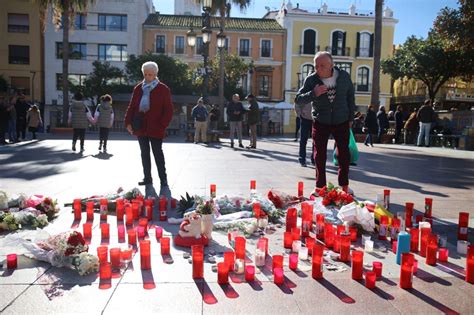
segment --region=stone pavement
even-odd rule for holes
[[[172,264],[166,264],[159,253],[159,244],[152,240],[152,270],[141,272],[138,254],[134,256],[133,263],[122,275],[112,280],[112,288],[100,290],[97,275],[82,277],[69,270],[54,268],[47,264],[20,257],[18,270],[10,271],[0,268],[0,312],[7,314],[40,313],[124,313],[138,310],[142,313],[323,313],[404,313],[474,313],[474,287],[462,280],[466,257],[456,254],[456,225],[459,210],[470,212],[470,227],[474,226],[473,192],[474,184],[474,152],[392,145],[377,145],[372,148],[359,144],[360,156],[357,166],[350,166],[351,187],[359,199],[373,199],[384,189],[391,189],[391,212],[402,211],[405,201],[415,202],[415,215],[423,211],[424,197],[433,197],[434,229],[436,233],[447,234],[450,252],[449,263],[434,267],[425,265],[424,260],[418,257],[420,270],[414,278],[414,289],[406,291],[398,287],[399,266],[394,263],[394,254],[387,250],[388,242],[376,242],[376,252],[364,254],[364,262],[382,261],[384,278],[377,282],[377,290],[367,290],[362,283],[351,280],[350,265],[345,272],[324,271],[324,280],[315,282],[307,264],[300,262],[300,271],[294,272],[285,267],[285,285],[276,287],[271,274],[265,269],[257,275],[258,281],[250,285],[234,274],[230,286],[218,286],[216,273],[212,272],[210,263],[205,263],[205,280],[193,281],[191,275],[192,266],[183,257],[183,248],[171,248]],[[43,194],[59,198],[60,204],[71,202],[73,198],[107,193],[122,187],[127,190],[134,188],[142,177],[140,155],[137,141],[129,135],[112,134],[108,154],[99,153],[97,135],[88,133],[84,153],[72,153],[70,138],[40,135],[40,141],[31,141],[0,147],[0,189],[13,193]],[[288,137],[260,139],[257,150],[231,149],[227,138],[221,144],[208,146],[184,143],[181,138],[173,137],[165,140],[164,149],[171,196],[178,198],[186,192],[205,195],[211,183],[217,184],[217,194],[249,193],[249,180],[256,179],[259,193],[265,193],[272,188],[295,195],[298,181],[304,181],[306,196],[314,187],[314,167],[302,168],[297,161],[298,144]],[[64,208],[57,219],[47,229],[51,231],[64,231],[71,227],[73,217],[68,208]],[[276,232],[270,235],[270,253],[282,253],[282,229],[278,228]],[[228,246],[225,235],[215,232],[212,247],[220,255]],[[93,240],[90,251],[95,254],[100,238],[99,217],[94,220]],[[327,162],[328,181],[337,183],[337,168]],[[116,221],[111,217],[111,246],[116,242]],[[247,244],[248,257],[253,258],[255,239],[250,238]],[[164,224],[167,233],[176,233],[178,227]],[[332,141],[327,156],[332,160]],[[471,227],[470,242],[474,241]]]

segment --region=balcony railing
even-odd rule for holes
[[[304,46],[305,45],[299,45],[299,55],[305,54],[313,55],[320,51],[320,46],[318,45],[315,46],[313,50],[311,47],[306,47],[306,50]]]
[[[372,88],[372,84],[371,83],[367,84],[360,84],[354,83],[354,88],[356,92],[371,92]]]
[[[332,48],[332,46],[326,46],[326,51],[330,52],[333,56],[350,56],[350,47],[348,47],[338,48],[333,51]]]

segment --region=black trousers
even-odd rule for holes
[[[26,138],[26,130],[27,126],[26,117],[17,117],[16,130],[18,139],[19,139],[21,134],[21,138],[24,139]]]
[[[110,128],[108,128],[100,127],[99,130],[100,145],[104,144],[103,145],[103,147],[106,148],[107,146],[107,144],[109,133]]]
[[[84,147],[85,131],[87,130],[84,128],[74,128],[73,131],[73,146],[75,146],[78,138],[80,139],[80,146],[82,150]]]
[[[139,136],[138,139],[139,144],[141,153],[141,157],[144,175],[144,181],[150,183],[152,182],[151,169],[150,144],[152,150],[155,161],[157,167],[160,180],[161,186],[164,186],[168,185],[165,165],[165,161],[163,152],[162,147],[162,139],[147,137]]]

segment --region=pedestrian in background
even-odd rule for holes
[[[112,105],[112,98],[109,94],[105,94],[100,97],[100,103],[97,108],[94,115],[94,120],[99,127],[99,152],[103,147],[103,152],[106,153],[107,151],[107,145],[109,134],[110,129],[113,125],[114,119],[114,113]]]
[[[312,127],[313,123],[312,108],[312,103],[300,104],[295,104],[295,111],[297,115],[300,119],[300,132],[301,130],[300,137],[299,150],[298,161],[302,167],[306,167],[306,159],[307,143],[309,138],[311,142],[312,151],[310,159],[312,164],[314,165],[314,148],[313,141],[311,137]]]
[[[196,145],[199,141],[199,139],[207,145],[207,123],[208,113],[207,109],[204,104],[204,100],[202,97],[198,99],[197,105],[194,106],[192,110],[191,115],[194,121],[195,133],[194,138],[194,142]]]
[[[69,111],[68,118],[68,123],[73,129],[72,150],[76,152],[76,143],[79,138],[80,141],[80,152],[84,151],[85,132],[90,122],[93,123],[94,121],[90,110],[83,100],[83,94],[80,92],[75,92]]]
[[[217,130],[218,128],[218,123],[220,116],[220,112],[219,107],[217,104],[213,104],[210,111],[209,112],[209,118],[210,126],[211,130]]]
[[[245,110],[241,102],[240,103],[240,98],[239,94],[234,94],[231,101],[228,103],[226,112],[228,117],[230,128],[230,134],[231,148],[234,148],[234,140],[235,132],[237,132],[238,139],[240,148],[244,148],[242,141],[242,125],[243,115]]]
[[[249,126],[250,132],[250,142],[249,146],[246,147],[249,149],[255,149],[257,145],[257,125],[260,120],[259,110],[259,106],[258,103],[253,94],[248,94],[246,98],[250,106],[249,105],[247,116],[247,121]]]
[[[430,144],[430,135],[432,123],[435,122],[435,113],[431,105],[431,100],[427,99],[422,107],[418,111],[416,116],[419,122],[419,128],[420,128],[418,137],[417,142],[417,146],[422,146],[424,141],[424,145],[429,148]]]
[[[403,109],[401,105],[398,105],[394,117],[395,115],[395,142],[396,144],[400,142],[400,137],[402,132],[404,120],[403,122]]]
[[[301,123],[301,119],[298,115],[297,113],[296,115],[295,122],[296,126],[295,131],[295,137],[294,142],[297,142],[298,140],[298,132],[300,131]]]
[[[373,137],[372,135],[377,133],[378,129],[377,119],[376,114],[374,110],[374,106],[369,104],[368,109],[365,117],[364,124],[364,132],[366,132],[366,137],[364,143],[364,145],[368,146],[370,144],[373,148]]]
[[[389,127],[389,123],[387,115],[385,109],[384,105],[380,106],[376,116],[378,125],[378,132],[377,136],[378,143],[382,143],[382,139],[383,135],[385,132]]]
[[[27,115],[27,123],[28,129],[32,134],[32,140],[36,139],[36,133],[38,129],[42,124],[41,114],[39,109],[37,105],[32,105],[30,109],[28,110]]]
[[[30,108],[29,104],[27,103],[24,95],[23,94],[19,94],[16,101],[15,106],[17,117],[16,127],[17,129],[17,136],[19,140],[21,136],[22,141],[26,139],[26,130],[27,124],[26,117],[27,113]]]
[[[9,144],[6,140],[5,136],[8,127],[9,113],[7,109],[9,106],[8,100],[6,94],[7,93],[0,92],[0,145],[4,145]]]
[[[10,143],[18,142],[17,131],[17,125],[16,127],[17,119],[17,115],[15,105],[17,98],[15,95],[8,97],[8,94],[6,100],[8,100],[7,107],[7,111],[9,112],[8,131],[9,139]]]
[[[417,109],[415,108],[414,110],[409,116],[407,120],[404,125],[404,144],[413,144],[416,139],[417,130],[418,126],[417,113]]]

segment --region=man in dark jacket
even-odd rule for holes
[[[400,139],[400,137],[403,127],[404,120],[403,119],[403,109],[401,105],[398,105],[395,114],[395,143],[399,143]]]
[[[431,105],[431,100],[427,99],[424,104],[418,111],[416,116],[419,122],[420,129],[417,141],[417,146],[423,146],[423,137],[424,139],[424,145],[429,148],[430,140],[430,136],[431,126],[434,121],[435,113]]]
[[[15,107],[17,115],[17,120],[16,124],[17,132],[17,138],[20,139],[20,135],[22,140],[26,140],[26,129],[27,125],[26,116],[28,111],[30,107],[28,103],[26,102],[25,97],[22,93],[18,97],[16,104],[15,102]]]
[[[242,125],[243,115],[245,110],[241,102],[240,103],[240,98],[239,94],[234,94],[232,97],[232,101],[228,103],[226,112],[228,117],[230,128],[230,134],[231,148],[234,148],[234,135],[237,130],[237,134],[239,142],[239,147],[244,148],[242,141]]]
[[[382,137],[385,132],[389,127],[389,122],[385,109],[384,105],[380,106],[376,116],[377,117],[378,127],[378,142],[381,143],[382,143]]]
[[[338,171],[338,183],[344,191],[349,191],[349,179],[348,179],[350,156],[349,149],[349,134],[354,116],[355,104],[355,97],[353,84],[348,73],[335,67],[334,66],[331,54],[323,51],[316,54],[314,60],[314,66],[316,71],[308,75],[305,80],[303,86],[298,92],[295,99],[296,105],[301,105],[312,102],[312,112],[313,120],[312,134],[314,145],[316,168],[316,193],[326,185],[326,175],[327,145],[329,137],[332,134],[335,140],[338,153],[339,170]]]
[[[253,94],[249,94],[247,97],[248,102],[250,106],[249,107],[247,117],[247,121],[249,126],[250,132],[250,145],[246,148],[250,149],[254,149],[256,148],[257,140],[257,125],[259,121],[259,107],[258,103]]]
[[[372,135],[376,133],[378,128],[376,113],[375,113],[373,105],[369,105],[368,108],[364,122],[364,130],[367,134],[364,143],[367,147],[370,144],[373,148],[373,142]]]

